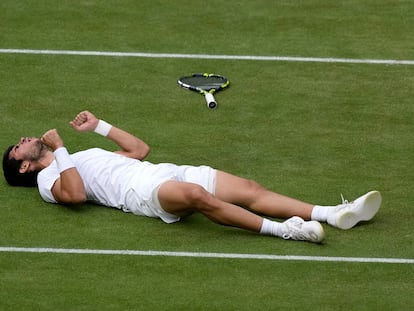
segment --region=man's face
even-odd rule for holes
[[[41,142],[39,138],[33,137],[22,137],[19,141],[19,143],[14,146],[11,150],[9,154],[9,158],[13,158],[17,160],[24,160],[35,161],[39,160],[42,155],[48,150],[48,147]]]

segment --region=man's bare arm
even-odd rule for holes
[[[57,179],[51,190],[53,195],[55,199],[58,203],[69,204],[80,204],[86,202],[86,194],[84,186],[83,181],[76,167],[70,167],[60,172],[60,178]],[[41,141],[47,145],[55,153],[59,148],[64,147],[63,142],[58,133],[56,129],[52,129],[47,132],[41,137]],[[59,168],[59,160],[62,160],[56,157],[55,154],[55,158],[58,163]],[[66,148],[64,151],[67,153]],[[64,157],[62,163],[65,160]]]
[[[146,158],[150,151],[150,148],[144,141],[137,137],[115,126],[112,126],[108,133],[106,137],[116,143],[121,149],[121,150],[115,152],[123,155],[128,157],[137,159],[142,160]],[[97,127],[99,123],[99,119],[94,115],[88,111],[83,111],[78,114],[70,123],[73,128],[78,131],[83,132],[90,131],[94,131]]]

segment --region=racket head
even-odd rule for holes
[[[181,87],[204,94],[208,92],[212,94],[212,93],[217,92],[229,86],[229,80],[224,76],[216,74],[202,73],[196,73],[189,76],[184,76],[178,79],[178,83]]]

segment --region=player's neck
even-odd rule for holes
[[[40,170],[45,168],[49,166],[54,160],[55,159],[54,155],[52,151],[48,150],[44,155],[43,157],[38,160],[37,165]]]

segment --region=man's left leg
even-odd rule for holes
[[[282,218],[289,218],[294,216],[298,216],[306,220],[310,220],[314,205],[297,200],[271,191],[265,188],[255,181],[246,179],[221,171],[217,171],[216,180],[216,191],[215,195],[222,200],[245,207],[256,213],[271,217]]]
[[[335,227],[343,229],[349,229],[353,227],[361,221],[367,221],[372,219],[378,211],[381,205],[382,200],[381,195],[378,191],[371,191],[351,202],[343,200],[342,204],[331,206],[317,206],[284,196],[266,189],[256,182],[235,176],[221,171],[217,171],[216,182],[216,193],[217,197],[225,201],[244,206],[257,213],[272,217],[287,218],[294,216],[299,216],[306,220],[313,220],[325,222]]]

